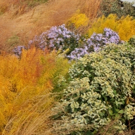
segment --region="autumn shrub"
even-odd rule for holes
[[[127,44],[122,45],[118,45],[112,44],[104,47],[100,52],[96,53],[92,53],[79,60],[70,68],[69,72],[71,79],[71,81],[69,85],[64,91],[62,99],[59,102],[54,108],[54,117],[55,121],[54,125],[55,133],[60,134],[79,134],[83,135],[90,134],[97,134],[104,129],[103,127],[110,124],[110,129],[113,130],[113,134],[117,134],[125,130],[128,126],[127,121],[129,122],[134,119],[135,113],[135,80],[135,46]],[[100,133],[107,133],[107,131],[109,135],[109,130],[105,131]],[[113,121],[111,125],[110,123]]]
[[[120,19],[122,16],[126,16],[129,15],[133,17],[134,19],[135,15],[135,10],[133,6],[132,7],[132,3],[128,3],[128,1],[126,2],[122,2],[119,0],[102,0],[100,6],[101,13],[107,17],[109,14],[116,14]]]
[[[128,41],[134,34],[135,36],[135,28],[134,30],[135,24],[135,20],[131,17],[130,16],[122,17],[119,19],[118,18],[116,15],[111,14],[107,17],[103,16],[99,18],[98,19],[98,20],[93,23],[91,27],[88,31],[88,35],[90,36],[94,33],[92,32],[101,33],[102,33],[104,28],[109,28],[115,31],[119,34],[121,40]]]
[[[57,85],[61,76],[66,75],[68,71],[70,65],[67,60],[64,60],[61,56],[57,57],[57,55],[54,51],[50,53],[46,50],[44,52],[35,48],[32,48],[26,51],[24,49],[21,56],[19,59],[13,55],[0,56],[0,93],[0,122],[0,134],[7,135],[21,135],[40,134],[44,133],[49,134],[44,131],[48,129],[48,125],[49,121],[48,118],[50,114],[50,110],[52,105],[54,101],[54,97],[51,93],[52,91]]]

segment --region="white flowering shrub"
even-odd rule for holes
[[[70,77],[71,77],[71,81],[68,87],[64,90],[63,97],[53,110],[56,112],[55,117],[54,129],[57,134],[71,134],[75,131],[75,134],[86,135],[86,132],[93,134],[97,133],[98,130],[104,126],[110,123],[110,121],[117,119],[116,121],[117,125],[113,126],[114,129],[118,131],[126,129],[126,120],[130,120],[134,118],[135,114],[135,102],[134,104],[135,98],[135,46],[127,44],[119,45],[110,44],[112,45],[105,46],[100,52],[94,53],[87,55],[76,62],[69,71]]]

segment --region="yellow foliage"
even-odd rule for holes
[[[78,11],[68,20],[67,25],[70,25],[68,26],[72,25],[76,28],[78,28],[82,26],[87,26],[89,21],[88,17],[84,14],[83,13],[79,13],[79,11]]]
[[[66,75],[68,71],[70,65],[67,60],[62,59],[64,58],[59,58],[55,52],[48,53],[47,51],[44,52],[35,48],[33,48],[27,51],[23,51],[21,58],[19,59],[12,55],[0,56],[0,112],[0,134],[7,135],[19,134],[19,135],[23,134],[27,134],[34,132],[38,132],[42,125],[46,130],[47,126],[47,123],[43,123],[48,120],[48,116],[50,115],[50,111],[53,101],[54,103],[54,98],[50,95],[53,88],[55,84],[57,84],[60,75]]]
[[[88,31],[88,35],[91,36],[94,32],[98,33],[102,33],[105,27],[106,28],[110,28],[115,31],[119,34],[121,40],[127,41],[128,40],[134,35],[135,35],[135,18],[134,20],[131,16],[121,17],[119,20],[116,15],[112,14],[111,14],[107,17],[103,16],[99,18],[93,23],[91,27]]]

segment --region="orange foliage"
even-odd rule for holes
[[[24,51],[20,59],[19,59],[12,55],[0,56],[0,93],[0,130],[0,134],[3,133],[4,135],[13,134],[28,134],[34,132],[39,132],[39,128],[44,125],[44,129],[47,129],[48,116],[50,115],[50,111],[53,101],[54,103],[54,98],[50,95],[53,88],[55,84],[57,84],[60,75],[66,75],[68,71],[69,65],[68,61],[60,57],[57,58],[55,52],[50,53],[41,51],[36,49],[37,48],[33,48],[27,51]]]

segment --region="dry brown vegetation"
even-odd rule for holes
[[[68,0],[51,0],[43,4],[38,5],[30,8],[24,2],[23,4],[17,0],[16,1],[10,0],[5,0],[3,3],[3,0],[0,0],[0,10],[1,8],[0,23],[0,47],[5,49],[6,50],[10,50],[10,48],[13,48],[10,42],[7,44],[8,39],[12,38],[12,36],[16,36],[19,37],[19,44],[27,45],[28,41],[34,37],[35,35],[39,34],[44,31],[45,31],[51,27],[51,26],[55,26],[60,25],[64,23],[65,23],[79,8],[80,12],[84,13],[91,19],[93,19],[98,16],[99,7],[100,3],[101,0],[93,0],[89,1],[85,0],[76,0],[72,1]]]

